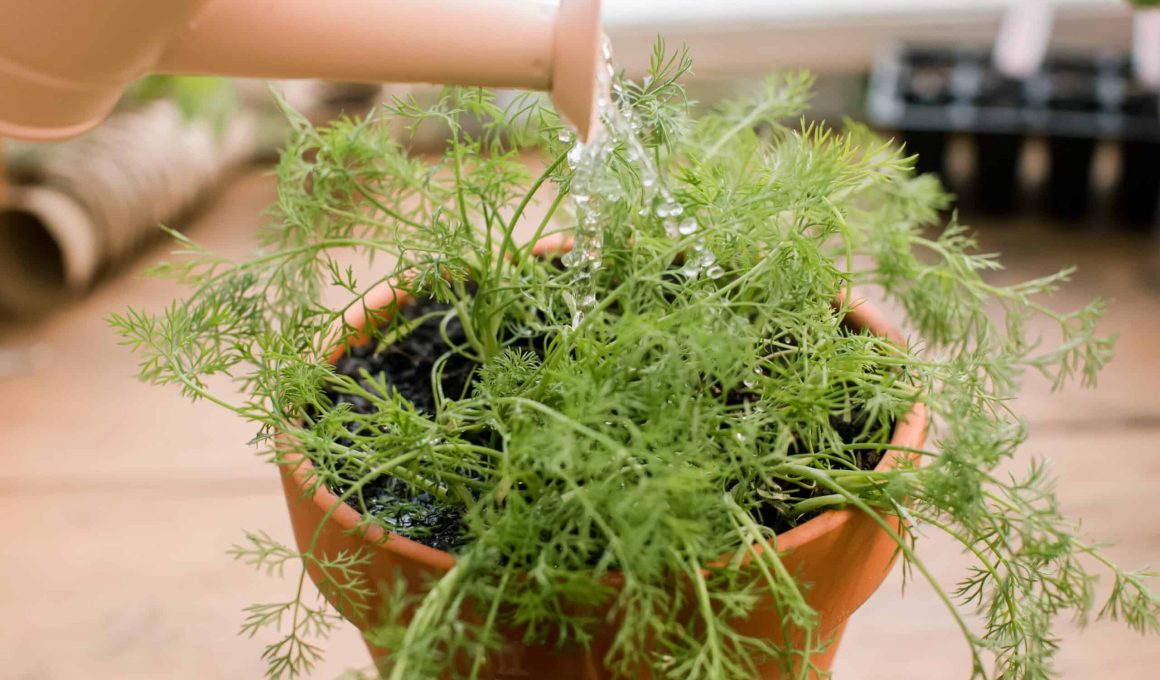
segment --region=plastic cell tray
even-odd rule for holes
[[[878,127],[902,132],[910,150],[919,155],[918,171],[943,173],[948,135],[970,135],[975,147],[974,204],[985,211],[1000,213],[1013,210],[1017,204],[1018,166],[1024,138],[1045,138],[1051,159],[1044,190],[1048,212],[1059,218],[1082,218],[1090,208],[1092,159],[1097,141],[1111,141],[1119,148],[1120,166],[1116,204],[1121,219],[1136,224],[1152,224],[1156,218],[1160,172],[1160,97],[1133,80],[1127,54],[1050,54],[1037,74],[1021,79],[1009,78],[993,70],[988,50],[911,45],[899,46],[881,54],[872,73],[868,95],[868,116]]]

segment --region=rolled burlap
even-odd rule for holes
[[[12,169],[22,180],[4,191],[4,149],[0,147],[0,310],[33,315],[67,296],[86,290],[102,275],[113,270],[151,236],[159,234],[158,224],[173,226],[207,197],[231,169],[250,161],[272,159],[283,142],[286,128],[269,92],[271,85],[288,103],[313,121],[321,122],[341,111],[363,114],[379,93],[380,86],[310,81],[234,81],[240,105],[223,129],[215,129],[210,122],[189,119],[169,100],[160,100],[118,112],[84,137],[54,145],[9,144]]]
[[[156,226],[180,220],[218,183],[222,175],[255,155],[256,135],[253,115],[239,112],[219,131],[207,122],[187,119],[170,100],[158,100],[134,109],[118,112],[95,130],[80,138],[47,148],[36,163],[34,183],[11,185],[0,209],[0,306],[17,313],[35,313],[65,296],[81,291],[123,260],[151,236],[161,232]]]

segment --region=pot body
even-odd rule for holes
[[[829,645],[811,659],[817,669],[829,671],[848,618],[875,592],[890,571],[896,554],[896,543],[874,519],[855,509],[830,510],[778,536],[776,544],[786,569],[807,586],[806,599],[820,617],[816,634]],[[398,577],[406,580],[411,591],[420,592],[424,584],[446,572],[455,563],[452,555],[373,527],[361,532],[355,531],[361,516],[323,486],[312,495],[303,494],[312,465],[302,457],[286,460],[281,478],[298,547],[307,552],[317,533],[314,554],[331,556],[370,549],[372,557],[361,569],[362,578],[381,592]],[[560,680],[606,680],[614,677],[601,666],[614,630],[610,628],[597,635],[590,651],[560,652],[553,647],[524,645],[514,635],[507,651],[490,661],[485,677],[497,680],[528,678]],[[776,640],[790,639],[797,647],[805,642],[801,630],[782,631],[781,619],[771,600],[759,605],[747,620],[733,622],[744,634]],[[926,410],[919,403],[896,427],[891,443],[904,450],[922,448],[927,422]],[[900,341],[900,336],[879,310],[864,302],[852,310],[845,320],[852,326]],[[390,307],[396,296],[388,287],[369,293],[362,306],[349,309],[346,322],[358,330],[375,311]],[[374,626],[380,600],[374,596],[368,603],[370,615],[353,622],[364,630]],[[894,465],[907,454],[891,450],[879,464],[879,469]],[[783,677],[775,661],[762,668],[761,678],[776,679]],[[899,519],[888,515],[885,520],[897,531]],[[369,646],[375,659],[389,652]],[[316,583],[321,575],[311,570]],[[636,678],[650,677],[644,670]]]

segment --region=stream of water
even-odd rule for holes
[[[615,150],[621,148],[639,175],[642,191],[640,214],[644,218],[652,214],[660,221],[667,235],[674,240],[692,236],[701,228],[695,216],[685,214],[684,207],[676,200],[652,155],[640,139],[641,123],[632,110],[626,90],[616,81],[612,50],[606,37],[603,42],[603,67],[598,70],[598,115],[600,123],[586,142],[575,140],[568,154],[568,161],[573,173],[570,192],[577,220],[573,249],[563,257],[564,265],[573,271],[579,285],[569,300],[573,314],[573,326],[578,326],[586,311],[597,303],[593,275],[603,264],[605,206],[635,197],[626,196],[611,164]],[[683,259],[681,273],[691,280],[703,275],[716,279],[724,273],[713,253],[701,238],[694,241]],[[561,141],[574,141],[570,132],[561,132]]]

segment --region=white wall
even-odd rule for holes
[[[787,68],[807,68],[820,72],[854,73],[867,70],[877,50],[897,40],[919,40],[932,43],[959,42],[986,44],[993,39],[1001,14],[1015,0],[605,0],[604,15],[606,29],[613,41],[618,61],[634,73],[645,67],[653,39],[660,33],[672,44],[689,43],[699,77],[746,75]],[[1130,9],[1125,0],[1058,0],[1053,41],[1055,45],[1088,48],[1108,46],[1126,49],[1130,43]]]

